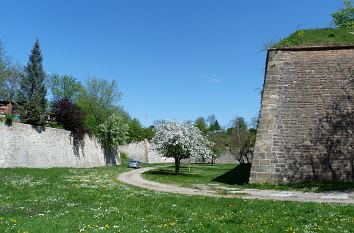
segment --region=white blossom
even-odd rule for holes
[[[123,116],[113,113],[104,123],[99,125],[99,129],[100,137],[103,143],[108,146],[113,147],[120,145],[125,144],[128,138],[128,134],[129,126],[126,122]]]
[[[180,123],[177,121],[171,121],[169,122],[161,123],[155,127],[156,134],[152,140],[152,147],[166,157],[179,157],[180,159],[187,158],[196,158],[201,157],[208,158],[213,154],[210,148],[213,144],[204,136],[202,134],[198,128],[188,122]]]

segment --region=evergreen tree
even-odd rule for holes
[[[216,119],[214,122],[210,123],[209,131],[216,131],[221,130],[221,127],[218,121]]]
[[[20,89],[18,97],[18,101],[21,114],[22,121],[25,123],[37,125],[44,125],[45,121],[46,99],[45,74],[42,63],[43,60],[40,47],[39,40],[37,39],[29,57],[29,61],[25,69],[25,73],[22,78],[20,84]]]

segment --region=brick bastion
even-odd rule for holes
[[[259,124],[252,165],[250,183],[290,183],[311,180],[342,181],[354,181],[354,46],[337,46],[335,47],[311,47],[270,49],[267,56],[266,69],[260,116]]]

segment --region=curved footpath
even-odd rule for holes
[[[266,190],[256,189],[242,189],[219,186],[211,187],[204,185],[199,185],[199,188],[190,188],[169,184],[164,184],[152,181],[146,180],[143,177],[143,173],[161,167],[149,167],[122,173],[116,178],[121,182],[147,189],[164,192],[187,195],[192,195],[216,197],[252,199],[275,200],[308,202],[331,203],[354,204],[354,191],[342,192],[325,192],[315,193],[311,192],[289,191]],[[220,191],[227,192],[227,194],[220,194]]]

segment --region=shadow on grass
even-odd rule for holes
[[[219,176],[212,180],[213,181],[230,185],[241,185],[248,184],[250,176],[251,164],[252,163],[247,163],[243,164],[240,164],[233,169],[227,172],[220,176]]]
[[[146,174],[159,176],[164,177],[171,177],[169,176],[175,177],[198,177],[201,175],[197,174],[190,173],[186,171],[181,167],[181,170],[179,175],[177,176],[176,175],[174,170],[162,169],[157,170],[153,170],[146,172]]]
[[[354,182],[335,182],[313,181],[308,181],[300,183],[289,184],[285,185],[263,184],[249,184],[249,180],[251,167],[251,164],[240,164],[233,169],[212,180],[219,183],[231,185],[244,185],[245,188],[270,189],[281,190],[296,190],[308,192],[315,192],[338,191],[350,191],[354,190]]]

